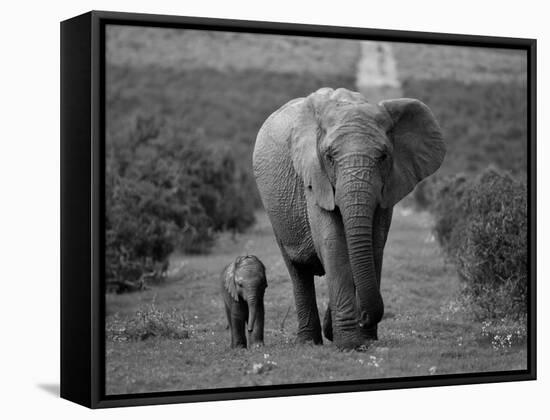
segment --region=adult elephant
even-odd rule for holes
[[[445,147],[439,126],[429,108],[420,101],[412,99],[385,100],[378,104],[370,104],[361,94],[344,89],[322,88],[304,98],[292,100],[271,115],[262,126],[257,137],[253,159],[254,173],[259,190],[292,281],[298,320],[297,342],[323,343],[315,292],[314,275],[326,275],[329,289],[329,306],[324,324],[325,336],[341,348],[355,348],[377,337],[377,326],[383,315],[383,302],[380,292],[380,280],[383,252],[391,220],[393,206],[411,191],[417,183],[437,170],[444,159]]]

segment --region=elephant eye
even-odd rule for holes
[[[328,163],[332,165],[334,161],[334,157],[330,153],[326,155],[326,159]]]

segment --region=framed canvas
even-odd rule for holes
[[[529,380],[536,379],[535,167],[536,40],[93,11],[61,23],[61,397],[92,408]]]

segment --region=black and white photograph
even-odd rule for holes
[[[105,396],[114,396],[179,391],[258,388],[275,386],[528,371],[529,256],[529,183],[528,58],[526,49],[360,39],[341,37],[289,35],[129,24],[105,24],[104,331]]]
[[[287,0],[264,2],[249,0],[82,0],[78,2],[6,2],[2,32],[2,243],[2,418],[104,419],[196,419],[409,420],[538,419],[547,408],[550,389],[549,336],[550,250],[550,194],[544,193],[550,184],[550,99],[550,31],[543,2],[396,0],[389,2]]]

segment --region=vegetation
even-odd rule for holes
[[[360,52],[360,44],[355,40],[297,36],[275,35],[218,31],[190,30],[163,28],[120,26],[112,25],[107,28],[107,61],[111,64],[135,69],[153,66],[157,68],[171,68],[183,71],[201,69],[213,69],[224,72],[249,70],[264,71],[270,73],[299,74],[307,73],[324,74],[354,74],[358,56]]]
[[[192,137],[214,149],[220,148],[229,151],[238,167],[248,174],[252,174],[252,152],[258,130],[271,113],[293,98],[305,96],[323,86],[339,86],[354,88],[354,75],[323,75],[308,73],[272,73],[261,70],[228,71],[224,72],[212,69],[192,69],[184,71],[167,68],[132,69],[112,66],[107,71],[108,97],[108,140],[115,140],[126,131],[125,127],[132,125],[137,115],[163,116],[177,123],[181,137]],[[257,208],[261,206],[258,192],[254,183],[244,185]]]
[[[206,253],[211,248],[217,232],[228,230],[239,232],[253,223],[253,209],[262,206],[253,178],[251,157],[256,135],[262,123],[276,109],[293,98],[306,95],[324,85],[353,86],[354,76],[266,72],[258,69],[241,71],[191,68],[184,71],[167,67],[138,66],[134,68],[110,65],[107,70],[107,107],[106,242],[108,290],[119,292],[143,289],[148,284],[163,279],[169,254],[177,250],[189,253]]]
[[[431,80],[440,80],[444,79],[477,84],[498,82],[509,83],[525,83],[527,76],[527,51],[492,48],[483,48],[427,44],[395,43],[392,45],[397,64],[397,70],[402,80],[416,79]]]
[[[473,311],[480,319],[519,319],[526,316],[528,274],[527,235],[528,231],[527,218],[527,193],[525,183],[518,181],[506,173],[491,168],[474,177],[456,176],[440,183],[432,209],[436,217],[434,232],[447,256],[455,265],[464,284],[462,292],[467,301],[472,304]]]
[[[138,118],[135,128],[124,141],[108,142],[106,172],[106,278],[111,288],[118,292],[143,288],[146,280],[158,280],[166,274],[168,256],[175,250],[190,252],[206,252],[214,241],[215,233],[224,230],[242,231],[254,222],[253,204],[243,186],[251,183],[237,166],[231,155],[219,150],[213,151],[201,146],[196,137],[182,137],[176,125],[162,125],[153,119]]]
[[[447,175],[459,173],[475,173],[492,164],[517,176],[525,174],[527,167],[527,92],[524,84],[494,82],[490,83],[465,83],[453,80],[406,80],[403,85],[404,96],[418,98],[428,105],[440,123],[447,146],[447,155],[438,175]]]
[[[500,352],[525,343],[526,336],[527,274],[527,192],[525,187],[527,163],[527,129],[526,60],[520,53],[467,48],[397,45],[396,52],[400,75],[404,77],[403,90],[405,96],[419,98],[433,110],[441,125],[448,149],[445,162],[437,173],[418,185],[408,202],[418,210],[429,209],[435,216],[434,233],[448,261],[456,267],[460,280],[452,306],[455,313],[466,313],[482,323],[481,334],[487,345]]]
[[[189,333],[186,328],[186,321],[182,314],[173,309],[169,311],[160,310],[152,303],[136,311],[132,316],[123,318],[115,315],[107,320],[106,338],[113,341],[144,340],[152,338],[181,339],[185,339],[189,338]]]
[[[385,306],[385,314],[379,328],[379,340],[364,352],[340,352],[326,339],[323,346],[294,345],[297,326],[292,287],[266,215],[258,212],[255,227],[231,239],[229,234],[222,234],[209,255],[184,256],[186,275],[139,294],[111,294],[106,297],[107,325],[113,319],[131,317],[141,308],[153,302],[159,311],[171,312],[175,307],[185,317],[189,338],[184,340],[158,337],[123,342],[112,340],[106,341],[106,393],[111,394],[296,383],[496,371],[526,369],[525,326],[511,323],[505,328],[495,320],[483,321],[472,318],[468,310],[455,299],[461,287],[455,270],[443,260],[438,242],[431,236],[432,217],[426,212],[419,213],[398,207],[395,211],[384,259],[383,277],[381,285]],[[256,254],[265,264],[269,284],[265,296],[265,347],[247,350],[230,350],[230,336],[219,290],[219,273],[225,264],[246,253]],[[328,286],[322,277],[315,280],[320,315],[324,315],[328,300]]]

